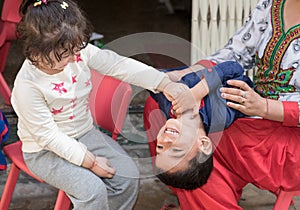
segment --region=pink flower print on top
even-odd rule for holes
[[[72,84],[76,83],[78,81],[76,79],[77,75],[73,75],[75,76],[72,76]]]
[[[57,83],[52,83],[54,86],[55,87],[51,90],[58,91],[60,94],[65,93],[67,92],[67,90],[65,87],[64,89],[64,82],[60,83],[55,84]]]
[[[73,120],[75,117],[75,115],[73,115],[69,117],[69,120]]]
[[[85,109],[87,113],[90,109],[90,106],[88,102],[86,105],[86,109]]]
[[[83,61],[80,56],[80,54],[76,54],[76,61],[77,63],[81,61]]]
[[[78,98],[77,97],[73,99],[72,98],[71,103],[72,103],[71,108],[75,108],[77,104],[76,102]]]
[[[91,85],[91,81],[89,80],[88,79],[85,83],[86,88],[87,87]]]
[[[59,109],[52,108],[51,113],[54,115],[58,115],[56,114],[62,113],[62,112],[64,108],[63,106]]]

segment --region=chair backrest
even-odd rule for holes
[[[4,21],[12,22],[14,23],[18,23],[20,20],[21,19],[19,13],[19,7],[22,1],[23,0],[4,0],[2,7],[1,15],[1,19]]]
[[[93,87],[90,96],[89,100],[91,112],[93,116],[95,123],[100,127],[112,133],[113,139],[116,139],[118,135],[122,130],[124,122],[130,101],[132,92],[131,86],[127,83],[108,76],[105,76],[99,73],[94,70],[91,70],[91,78]]]
[[[161,128],[164,124],[166,120],[166,119],[161,110],[157,102],[150,96],[149,95],[145,102],[144,107],[143,118],[144,116],[144,126],[148,142],[151,157],[156,157],[156,153],[157,135]]]

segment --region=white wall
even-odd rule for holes
[[[217,50],[221,48],[226,44],[228,40],[239,27],[241,27],[257,3],[258,0],[192,0],[192,19],[191,40],[192,44],[191,51],[191,64],[192,64],[204,57],[211,54]]]

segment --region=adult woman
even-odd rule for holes
[[[244,186],[251,183],[262,189],[266,189],[276,194],[281,190],[300,190],[300,176],[300,157],[296,152],[300,147],[299,139],[300,135],[299,122],[299,87],[300,59],[299,55],[300,49],[300,16],[299,12],[300,6],[300,0],[260,0],[253,12],[245,24],[229,41],[225,47],[206,59],[216,63],[231,60],[237,61],[246,69],[257,66],[257,72],[254,82],[255,86],[254,90],[242,81],[231,80],[227,83],[238,88],[221,88],[222,97],[230,101],[227,105],[242,112],[247,115],[259,116],[261,118],[240,118],[224,131],[214,154],[214,168],[206,184],[201,187],[191,191],[180,189],[175,190],[179,199],[181,209],[185,210],[190,209],[241,209],[238,202]]]

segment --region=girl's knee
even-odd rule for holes
[[[88,181],[87,180],[86,185],[79,187],[81,188],[77,191],[81,194],[80,195],[79,197],[83,200],[87,200],[85,201],[92,200],[100,200],[107,199],[107,191],[105,183],[99,178],[97,178],[92,181]]]
[[[88,210],[101,209],[108,209],[108,196],[106,188],[106,186],[101,179],[97,177],[98,178],[90,180],[86,179],[85,181],[86,185],[80,184],[76,185],[76,183],[75,182],[73,188],[76,188],[75,192],[71,194],[69,194],[69,196],[73,204],[74,210],[86,209]]]
[[[115,192],[115,193],[120,194],[125,193],[134,194],[138,191],[139,183],[139,178],[133,177],[135,178],[126,177],[125,178],[121,178],[119,179],[119,183]]]

